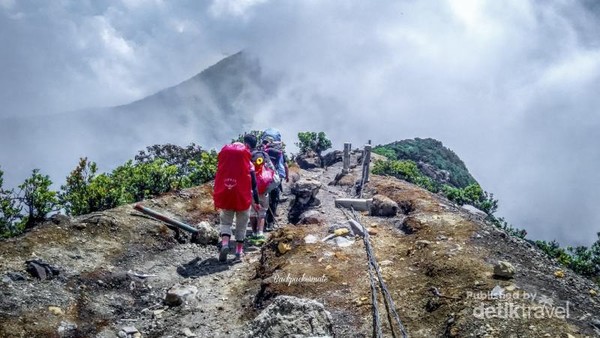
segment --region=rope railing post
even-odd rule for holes
[[[369,173],[371,154],[372,147],[370,144],[366,144],[364,149],[363,160],[363,167],[364,177],[363,184],[369,182]]]
[[[350,161],[350,155],[351,147],[351,143],[346,142],[345,144],[344,142],[343,162],[343,167],[342,172],[344,175],[349,173]]]

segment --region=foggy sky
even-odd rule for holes
[[[600,229],[600,183],[598,143],[600,70],[600,8],[591,1],[464,0],[427,2],[409,1],[279,1],[257,0],[171,1],[149,0],[97,1],[30,1],[0,0],[0,117],[44,114],[129,103],[189,78],[225,56],[244,49],[259,59],[266,74],[272,74],[285,84],[255,111],[255,128],[278,127],[291,139],[299,130],[325,130],[338,148],[344,140],[360,146],[370,138],[377,144],[413,137],[432,137],[440,140],[463,159],[474,177],[500,200],[499,215],[529,232],[529,239],[557,239],[564,244],[591,243]],[[186,135],[181,144],[195,141]],[[20,151],[0,148],[2,152]]]

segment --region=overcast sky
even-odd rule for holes
[[[600,160],[598,128],[600,121],[600,8],[595,1],[462,0],[450,1],[299,1],[235,0],[193,1],[128,0],[118,1],[84,0],[29,1],[0,0],[0,117],[43,114],[128,103],[185,80],[226,56],[243,49],[258,57],[267,74],[277,74],[285,85],[256,112],[256,127],[279,126],[291,138],[299,129],[325,130],[339,146],[347,140],[359,145],[370,139],[379,144],[412,137],[431,137],[441,140],[464,160],[474,176],[501,201],[500,214],[516,226],[527,228],[532,239],[558,239],[562,244],[591,243],[600,229]],[[288,113],[299,110],[303,113],[292,116]]]

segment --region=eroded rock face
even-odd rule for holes
[[[422,161],[418,161],[417,165],[420,171],[427,176],[433,179],[434,181],[442,183],[448,183],[450,180],[450,171],[440,169],[428,163]]]
[[[343,151],[337,150],[330,152],[323,156],[323,165],[326,166],[330,166],[336,163],[344,161],[343,160]]]
[[[321,187],[321,183],[319,181],[308,179],[302,179],[292,185],[291,192],[294,196],[294,198],[291,203],[288,218],[291,223],[296,224],[301,220],[303,213],[313,207],[320,205],[320,201],[316,197]]]
[[[294,297],[292,296],[280,296],[251,322],[249,332],[245,337],[263,337],[267,338],[274,337],[322,337],[333,336],[333,327],[331,314],[325,310],[323,304],[313,300]]]
[[[322,163],[320,158],[319,157],[316,153],[311,152],[307,154],[301,154],[296,157],[296,161],[298,165],[300,168],[305,170],[318,168],[322,167]]]

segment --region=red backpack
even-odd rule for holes
[[[268,155],[268,154],[261,150],[256,150],[252,152],[252,161],[255,167],[256,173],[257,184],[258,194],[264,194],[265,192],[269,192],[279,185],[280,180],[278,175],[277,175]]]
[[[252,169],[251,158],[251,154],[247,147],[241,143],[237,142],[232,144],[226,145],[222,148],[218,155],[218,161],[214,189],[213,199],[216,208],[230,210],[241,211],[249,209],[252,202],[252,182],[250,174]]]

